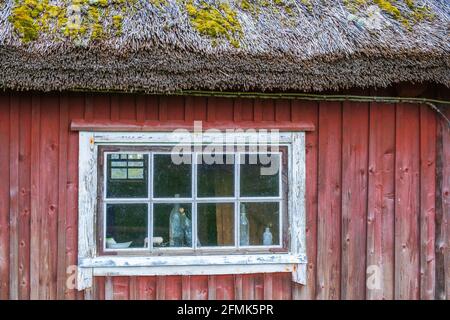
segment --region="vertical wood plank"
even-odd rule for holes
[[[156,279],[156,299],[159,300],[165,300],[165,296],[166,292],[165,283],[166,277],[164,276],[157,276]]]
[[[19,258],[19,231],[18,227],[19,213],[19,163],[20,125],[20,97],[16,95],[10,102],[10,118],[9,163],[9,188],[10,200],[9,210],[9,231],[10,241],[9,260],[10,264],[9,273],[10,280],[9,281],[10,288],[9,293],[9,298],[16,301],[19,297]]]
[[[263,275],[264,277],[264,300],[273,300],[273,274],[268,273]]]
[[[275,121],[291,121],[291,101],[289,100],[276,100],[275,105]]]
[[[140,94],[136,96],[136,118],[137,122],[141,123],[145,121],[146,117],[146,99],[144,95]]]
[[[153,277],[140,277],[139,276],[137,285],[138,289],[138,294],[137,299],[142,300],[154,300],[156,297],[156,277],[151,276]]]
[[[272,300],[282,300],[283,296],[283,278],[284,274],[282,273],[274,273],[272,276]]]
[[[180,300],[182,297],[182,277],[180,276],[167,276],[165,279],[165,299],[168,300]]]
[[[342,116],[341,105],[338,103],[321,103],[319,107],[319,148],[318,171],[318,232],[317,282],[317,289],[316,294],[318,299],[340,299],[340,275],[341,263],[340,259],[341,239],[341,166],[342,160],[341,156],[342,130]]]
[[[57,234],[57,298],[61,300],[65,298],[66,276],[66,233],[67,189],[66,191],[67,179],[67,165],[68,161],[67,154],[67,145],[69,130],[69,121],[68,98],[66,94],[62,94],[60,101],[59,134],[59,144],[58,167],[59,176],[58,179],[58,191],[59,195],[58,200],[58,208],[57,217],[58,221]]]
[[[90,108],[93,110],[86,113],[85,117],[92,116],[93,119],[104,120],[110,119],[111,115],[110,103],[110,95],[106,94],[97,94],[92,97],[92,106],[86,106],[86,112]]]
[[[121,277],[112,277],[113,300],[129,300],[129,277],[125,277],[119,276]]]
[[[215,300],[219,298],[216,298],[216,276],[208,276],[208,300]]]
[[[41,115],[41,130],[40,153],[46,157],[41,157],[40,171],[41,169],[40,184],[40,201],[41,206],[39,212],[41,216],[41,226],[40,255],[41,257],[39,282],[40,286],[39,299],[56,299],[57,261],[57,250],[53,250],[53,246],[57,244],[57,228],[58,206],[58,176],[59,172],[58,168],[59,146],[59,100],[57,96],[52,94],[42,96]]]
[[[105,277],[96,277],[94,278],[95,286],[94,284],[95,289],[94,298],[96,300],[105,300]]]
[[[235,296],[234,295],[234,276],[232,275],[219,275],[217,276],[216,277],[216,298],[219,300],[233,300]]]
[[[262,103],[262,120],[265,121],[274,121],[275,119],[275,101],[271,99],[263,99],[261,105]]]
[[[184,102],[184,97],[180,96],[173,96],[167,98],[167,120],[170,121],[179,121],[184,120],[185,110]]]
[[[395,205],[394,201],[395,185],[395,108],[388,104],[372,103],[370,107],[369,159],[368,196],[367,243],[367,281],[366,298],[371,300],[394,299],[394,211]]]
[[[137,300],[137,277],[135,276],[130,276],[129,279],[129,300]]]
[[[242,300],[243,298],[243,275],[235,275],[234,284],[235,291],[234,296],[235,296],[235,300]]]
[[[311,121],[317,129],[311,132],[307,132],[305,137],[306,143],[306,210],[306,229],[307,257],[308,261],[306,278],[307,282],[305,286],[293,284],[293,299],[312,300],[316,298],[316,277],[317,255],[317,226],[318,204],[318,134],[319,130],[318,125],[318,104],[314,102],[308,102],[292,101],[292,122]]]
[[[119,95],[117,94],[112,94],[110,98],[110,116],[112,121],[118,121],[120,118],[120,102]]]
[[[158,111],[159,116],[159,120],[163,122],[167,121],[168,117],[167,110],[168,112],[168,98],[165,96],[159,96],[158,101],[159,113]]]
[[[30,247],[30,298],[34,300],[39,299],[39,293],[40,263],[41,259],[40,248],[41,219],[40,210],[40,146],[41,124],[41,97],[35,93],[32,97],[32,112],[31,135],[31,216]]]
[[[145,95],[146,103],[146,114],[145,119],[148,120],[159,120],[159,112],[158,97],[154,95],[147,95],[146,97]]]
[[[194,97],[194,120],[205,121],[206,121],[207,117],[208,100],[206,98],[202,97]]]
[[[449,268],[450,262],[449,258],[450,244],[450,153],[450,128],[448,123],[444,119],[440,118],[437,133],[437,145],[436,184],[437,188],[436,193],[435,233],[435,242],[436,276],[435,299],[442,300],[450,299],[450,272]],[[442,111],[448,117],[450,117],[450,108],[443,106]]]
[[[240,99],[241,109],[241,120],[244,121],[253,121],[254,119],[254,99]]]
[[[366,235],[367,213],[367,186],[368,142],[369,114],[368,113],[368,104],[364,103],[360,103],[346,102],[343,106],[342,179],[342,241],[341,272],[341,299],[354,300],[361,300],[365,298],[366,286]]]
[[[181,278],[182,284],[181,282],[182,290],[182,299],[185,300],[190,300],[191,298],[191,290],[190,286],[191,282],[191,277],[189,276],[182,276],[182,280]]]
[[[5,300],[9,298],[9,217],[9,179],[4,179],[5,181],[0,184],[0,299]],[[9,156],[9,149],[10,145],[9,141],[10,129],[10,99],[9,94],[2,92],[0,95],[0,144],[2,146],[2,152],[0,152],[0,161],[2,164],[0,167],[0,177],[9,177],[9,165],[10,161]]]
[[[105,279],[105,300],[113,300],[114,298],[114,290],[113,281],[113,277],[107,276]]]
[[[263,106],[263,100],[261,99],[256,99],[254,100],[253,111],[253,119],[255,122],[259,122],[263,120],[263,111],[264,113]]]
[[[65,236],[66,234],[65,246],[66,276],[71,276],[76,269],[78,253],[78,158],[78,144],[79,136],[78,132],[69,131],[67,147],[66,145],[68,163],[67,164],[67,176],[66,195],[67,199],[66,210],[66,219]],[[78,119],[83,117],[84,113],[84,100],[81,94],[68,94],[69,119]],[[69,286],[65,286],[65,299],[71,300],[79,298],[82,298],[82,292],[77,292],[73,283]]]
[[[30,159],[31,155],[31,95],[27,94],[22,100],[20,107],[20,138],[19,161],[19,223],[18,227],[19,231],[19,252],[18,256],[19,262],[19,299],[26,300],[30,298],[30,225],[31,173],[30,167],[31,167]]]
[[[246,274],[242,275],[242,299],[245,300],[254,300],[255,298],[255,275],[253,274]]]
[[[434,249],[435,245],[435,224],[436,172],[436,121],[434,113],[428,106],[422,105],[420,108],[420,239],[420,272],[421,276],[420,281],[420,298],[426,300],[433,300],[435,296],[435,253]]]
[[[190,291],[191,289],[190,298],[193,300],[207,300],[208,298],[208,276],[190,276]]]
[[[395,299],[419,299],[419,270],[420,266],[419,249],[419,166],[420,153],[419,148],[419,118],[418,107],[413,105],[397,104],[396,129],[396,191],[395,214]]]
[[[122,120],[136,120],[136,106],[135,95],[127,94],[123,94],[119,95],[119,119]]]
[[[264,298],[264,289],[265,291],[264,284],[264,275],[262,274],[255,274],[254,277],[254,285],[255,283],[254,292],[254,296],[255,300],[263,300]]]

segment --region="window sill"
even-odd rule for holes
[[[265,255],[238,255],[234,256],[226,255],[202,256],[140,257],[115,257],[107,256],[91,258],[84,258],[79,260],[79,268],[86,270],[92,270],[92,276],[141,276],[164,275],[208,275],[231,274],[267,273],[276,272],[295,272],[298,264],[306,264],[306,257],[303,255],[281,254],[267,254]]]

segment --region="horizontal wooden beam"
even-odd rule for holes
[[[80,119],[76,119],[71,121],[71,131],[94,131],[117,132],[168,132],[180,129],[184,129],[190,131],[194,131],[194,122],[178,121],[169,121],[164,123],[159,121],[146,121],[142,122],[130,121],[87,120]],[[276,129],[283,132],[306,131],[315,131],[314,123],[307,121],[294,122],[288,121],[263,121],[259,122],[247,121],[238,122],[226,121],[216,121],[214,122],[202,122],[202,130],[215,129],[221,130],[230,129],[254,129],[258,130],[263,129],[274,130]]]

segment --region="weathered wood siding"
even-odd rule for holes
[[[418,299],[449,298],[449,254],[448,243],[450,207],[450,133],[435,112],[424,106],[374,103],[341,103],[235,99],[102,94],[65,94],[0,93],[0,299],[25,299],[248,299]],[[67,288],[67,272],[77,262],[77,217],[78,133],[68,130],[72,119],[115,121],[124,120],[138,121],[151,120],[166,122],[185,120],[253,122],[259,127],[264,121],[312,121],[317,129],[306,134],[307,152],[306,157],[307,177],[306,196],[307,218],[307,286],[300,286],[291,284],[291,274],[270,274],[207,276],[128,277],[96,278],[93,291],[79,292]],[[374,272],[381,276],[377,289],[366,287],[366,280],[373,281]]]

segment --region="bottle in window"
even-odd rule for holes
[[[273,243],[273,236],[270,230],[270,227],[266,227],[263,236],[263,245],[268,246],[272,245]]]
[[[243,246],[248,246],[249,244],[249,222],[247,216],[245,204],[241,204],[240,217],[240,245]]]
[[[180,210],[180,204],[175,204],[170,214],[169,231],[169,245],[172,247],[181,247],[183,244],[184,233],[183,231]]]

